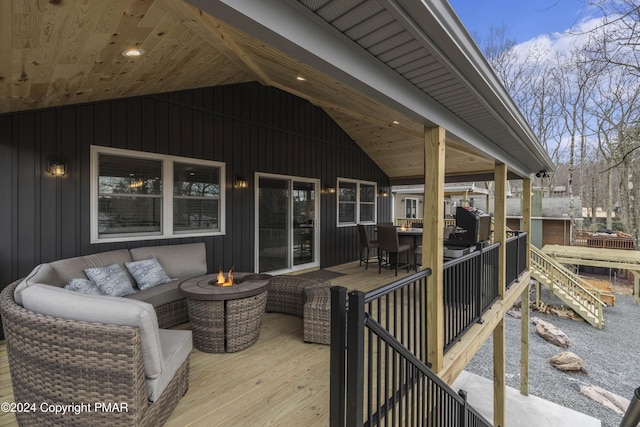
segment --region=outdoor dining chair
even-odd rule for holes
[[[381,225],[379,224],[377,228],[380,251],[379,258],[379,273],[380,273],[383,265],[395,268],[395,275],[397,276],[399,267],[406,267],[409,273],[410,259],[410,252],[411,246],[408,244],[400,244],[396,228],[392,225]],[[406,265],[399,266],[400,253],[406,253]],[[382,255],[386,255],[386,260],[384,260]],[[395,257],[395,261],[391,259]]]
[[[369,238],[367,229],[364,225],[358,224],[358,230],[360,238],[360,244],[361,248],[360,253],[360,267],[364,261],[365,265],[365,270],[367,270],[370,256],[370,249],[375,248],[378,252],[379,257],[379,242],[376,240],[370,240]],[[362,256],[365,254],[366,252],[366,256]]]

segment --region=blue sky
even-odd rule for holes
[[[482,40],[487,37],[490,27],[498,28],[504,25],[507,30],[507,37],[521,43],[529,40],[539,35],[565,31],[584,18],[590,16],[584,0],[449,0],[451,5],[469,32],[475,39],[478,35]]]

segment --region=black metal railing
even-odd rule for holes
[[[471,326],[479,321],[484,313],[498,297],[498,251],[501,244],[497,243],[488,247],[475,251],[468,255],[444,263],[443,279],[444,315],[444,352],[448,351]]]
[[[528,254],[527,239],[527,232],[511,231],[509,233],[514,235],[506,240],[506,285],[507,289],[511,286],[526,269],[526,263]]]
[[[491,425],[467,405],[465,397],[457,394],[433,373],[426,364],[427,352],[426,318],[427,308],[427,278],[432,272],[427,269],[368,293],[355,291],[347,294],[346,288],[332,287],[331,376],[331,397],[330,424],[335,427],[350,426],[396,425],[483,426]]]
[[[365,294],[365,310],[368,315],[375,320],[425,364],[427,360],[427,278],[431,273],[430,268],[376,289]]]
[[[498,284],[499,274],[498,268],[499,262],[499,252],[500,244],[494,244],[483,249],[481,256],[482,270],[480,289],[481,311],[484,314],[498,298],[499,294]]]
[[[488,426],[491,425],[466,404],[466,400],[454,392],[431,371],[427,362],[428,349],[427,332],[427,278],[431,273],[430,268],[367,293],[356,291],[350,293],[348,302],[346,288],[336,287],[331,288],[331,360],[330,423],[331,427],[389,425]],[[444,353],[448,351],[482,316],[499,297],[499,242],[465,256],[445,263],[443,267]],[[520,232],[507,240],[507,284],[512,284],[525,269],[528,252],[526,233]]]
[[[362,296],[363,310],[397,338],[406,349],[424,362],[427,356],[426,316],[427,308],[427,277],[432,273],[429,268],[420,272],[374,290],[366,294],[359,292]],[[364,346],[347,347],[347,336],[352,340],[357,336],[364,335],[363,316],[349,317],[349,326],[347,334],[347,315],[350,304],[347,300],[346,288],[334,287],[331,291],[331,366],[330,370],[331,380],[331,426],[343,426],[346,410],[346,395],[347,373],[352,374],[359,370],[351,366],[358,366],[363,363],[367,354],[367,360],[374,360],[368,357],[378,348],[373,341],[367,340],[368,347],[365,351]],[[354,403],[354,397],[350,396],[349,403],[362,409],[361,403]],[[381,369],[377,369],[381,376],[385,372]]]

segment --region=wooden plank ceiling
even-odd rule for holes
[[[276,87],[306,99],[325,110],[368,154],[393,181],[424,176],[423,126],[428,123],[417,122],[337,81],[265,44],[178,0],[8,0],[0,2],[0,114],[10,112],[252,81]],[[493,173],[494,161],[471,148],[447,141],[446,175],[457,176]],[[144,48],[145,54],[135,59],[124,57],[122,51],[135,47]]]

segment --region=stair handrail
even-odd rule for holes
[[[589,284],[557,261],[533,245],[531,245],[531,254],[536,256],[551,265],[570,281],[575,282],[575,285],[599,304],[605,307],[608,305],[600,299],[601,291],[594,288]],[[536,264],[540,265],[542,263],[536,262]],[[532,261],[536,261],[533,258],[532,256]]]
[[[542,271],[546,271],[550,274],[551,288],[558,287],[571,296],[571,300],[564,300],[571,305],[571,301],[592,316],[597,319],[598,323],[593,323],[589,317],[582,315],[579,309],[574,311],[594,326],[603,329],[604,321],[603,307],[607,306],[599,297],[599,290],[596,295],[580,283],[584,281],[552,258],[531,244],[530,256],[532,267],[532,274],[536,268]],[[558,296],[563,297],[559,293]],[[561,280],[563,277],[565,281]]]

